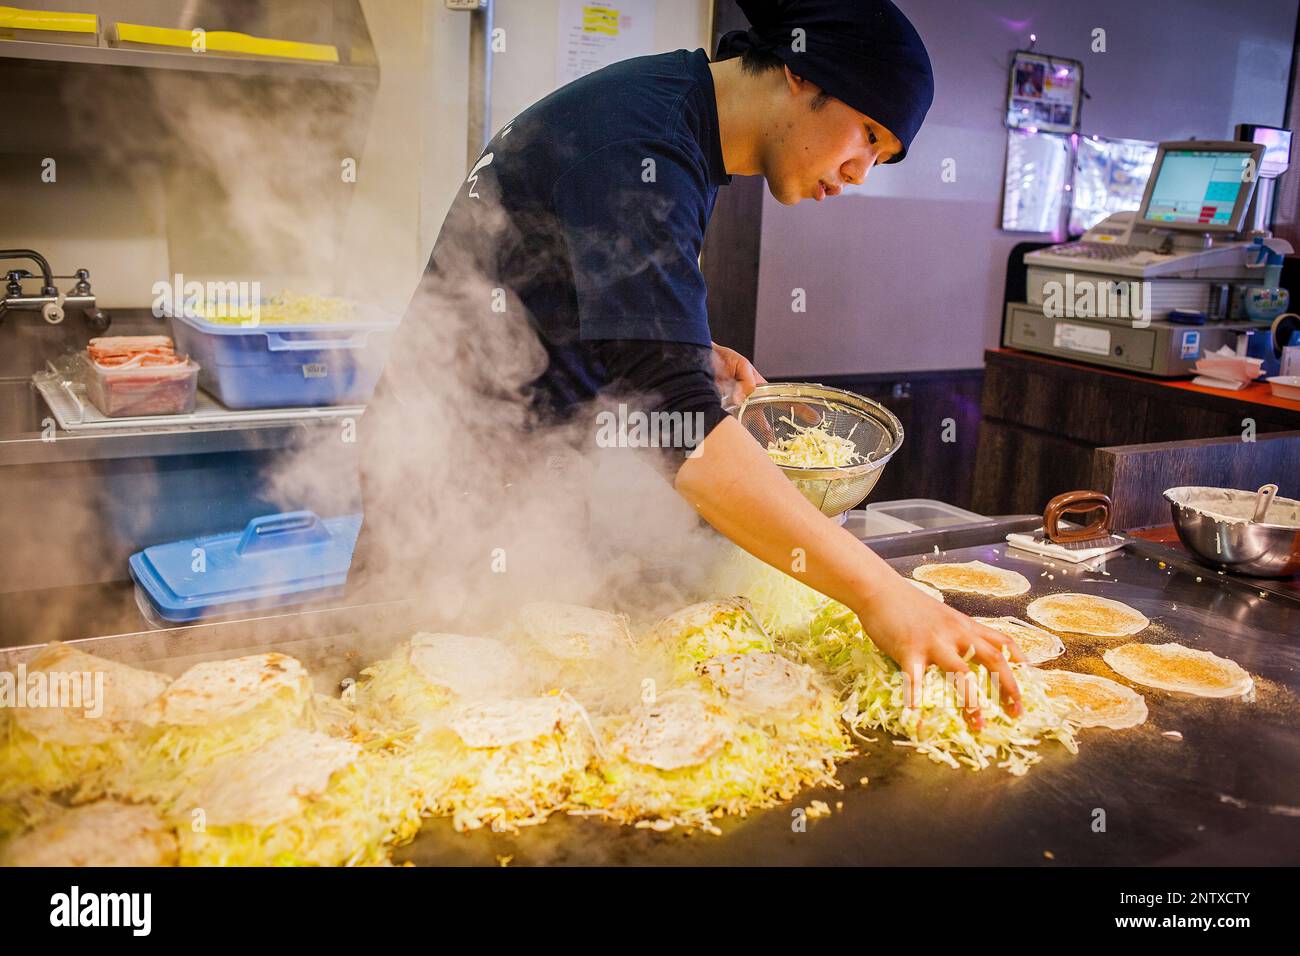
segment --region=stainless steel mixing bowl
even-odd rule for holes
[[[1262,522],[1250,520],[1259,493],[1241,490],[1194,486],[1167,489],[1163,495],[1170,503],[1173,521],[1180,539],[1191,552],[1210,566],[1231,572],[1260,577],[1286,577],[1300,573],[1300,501],[1274,497]]]
[[[738,412],[739,421],[764,447],[794,434],[798,426],[814,426],[825,422],[831,434],[849,439],[865,461],[850,466],[805,468],[778,466],[813,504],[829,517],[838,517],[862,501],[877,483],[887,462],[902,444],[904,433],[900,420],[880,403],[848,391],[812,383],[776,383],[757,386]]]

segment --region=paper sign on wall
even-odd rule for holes
[[[1071,133],[1078,131],[1082,86],[1082,64],[1076,60],[1037,54],[1026,51],[1016,51],[1010,71],[1006,125],[1012,128],[1059,133]]]
[[[557,85],[564,85],[589,73],[618,61],[654,52],[654,0],[613,0],[604,4],[587,0],[561,0],[559,7],[557,54]]]

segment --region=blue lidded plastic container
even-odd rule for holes
[[[244,326],[209,322],[200,318],[180,314],[171,316],[171,331],[178,352],[186,354],[199,363],[199,385],[230,409],[246,409],[365,404],[369,401],[386,362],[397,321],[379,322]]]
[[[343,594],[363,516],[358,514],[322,519],[310,510],[255,517],[243,530],[151,546],[130,556],[128,566],[136,585],[137,603],[149,621],[187,622],[245,611],[299,603]]]

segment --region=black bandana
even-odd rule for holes
[[[753,28],[727,33],[720,41],[717,60],[734,58],[753,48],[776,55],[796,74],[884,126],[900,140],[903,148],[890,162],[903,159],[933,100],[934,86],[930,60],[921,38],[906,17],[888,0],[737,0]]]

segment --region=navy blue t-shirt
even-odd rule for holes
[[[599,345],[610,340],[639,340],[710,348],[705,283],[697,261],[719,186],[729,182],[722,155],[714,87],[706,53],[682,51],[618,62],[561,88],[523,112],[494,137],[458,193],[436,242],[428,269],[454,277],[473,271],[508,294],[510,308],[525,308],[549,356],[549,367],[535,385],[537,403],[560,411],[596,396],[611,380]]]

